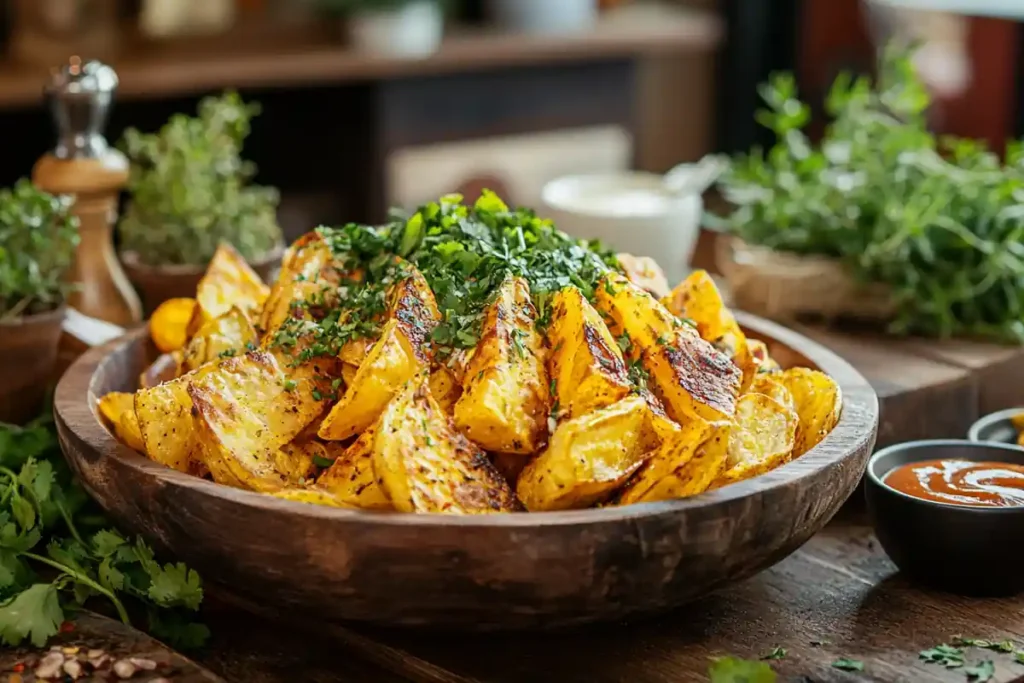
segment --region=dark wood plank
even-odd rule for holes
[[[473,636],[381,630],[363,631],[372,657],[376,647],[399,648],[418,661],[426,660],[452,673],[451,682],[536,683],[577,680],[599,683],[663,683],[703,679],[710,659],[725,652],[753,659],[777,646],[787,648],[786,658],[772,663],[781,679],[822,682],[863,680],[894,681],[964,681],[963,671],[945,670],[919,661],[918,652],[960,634],[970,637],[1024,640],[1024,597],[999,600],[970,599],[919,589],[905,582],[878,546],[869,529],[859,517],[839,519],[783,563],[747,582],[655,619],[556,634],[535,635]],[[973,648],[967,652],[970,664],[987,658],[996,662],[995,682],[1004,683],[1024,676],[1024,665],[1013,663],[1011,657]],[[830,665],[841,656],[865,662],[863,674],[842,673]],[[413,681],[439,680],[422,678],[399,659],[397,670]]]

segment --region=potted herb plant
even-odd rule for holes
[[[0,422],[22,423],[37,415],[40,411],[57,353],[67,296],[71,288],[67,276],[73,262],[78,241],[78,220],[70,213],[71,199],[47,194],[23,179],[12,188],[0,189],[0,378]]]
[[[362,51],[386,54],[390,56],[415,58],[429,55],[437,50],[443,35],[445,0],[314,0],[320,11],[342,18],[346,35],[354,48]]]
[[[250,130],[250,121],[258,112],[257,104],[243,102],[237,93],[229,92],[221,96],[202,99],[196,116],[176,115],[156,133],[146,134],[133,129],[127,130],[121,145],[130,161],[127,208],[119,223],[120,255],[130,280],[139,288],[145,309],[150,312],[165,299],[193,296],[207,264],[222,241],[231,244],[266,281],[279,264],[284,245],[276,213],[279,197],[276,189],[250,183],[256,167],[241,157],[242,145]]]

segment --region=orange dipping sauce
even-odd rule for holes
[[[962,460],[934,460],[904,464],[887,473],[883,480],[885,484],[894,489],[917,498],[956,505],[982,507],[1005,507],[1024,506],[1024,465],[1000,462],[982,462]]]

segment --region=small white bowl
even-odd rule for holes
[[[674,286],[688,274],[690,261],[698,239],[703,206],[702,198],[696,194],[678,198],[666,190],[662,175],[630,171],[617,173],[566,176],[547,183],[542,192],[544,216],[553,220],[557,228],[577,238],[598,239],[614,250],[654,258],[665,272],[670,285]]]

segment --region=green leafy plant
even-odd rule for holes
[[[210,634],[206,627],[188,618],[201,604],[203,593],[200,577],[182,563],[161,565],[142,539],[130,540],[108,525],[75,482],[60,453],[51,417],[47,416],[23,427],[0,424],[0,643],[14,647],[26,640],[40,647],[62,627],[68,613],[95,600],[106,600],[123,622],[129,623],[132,612],[146,615],[150,632],[176,647],[188,648],[200,646]]]
[[[243,142],[250,132],[250,121],[260,111],[257,104],[243,102],[237,93],[229,92],[219,97],[207,97],[200,102],[197,116],[176,115],[156,134],[145,134],[133,129],[127,130],[121,145],[131,162],[129,185],[130,201],[119,226],[122,250],[134,252],[142,263],[150,265],[177,264],[204,265],[212,257],[221,240],[230,243],[249,261],[267,256],[282,240],[276,214],[279,197],[276,189],[249,184],[256,167],[241,157]]]
[[[774,132],[778,142],[767,152],[758,149],[736,158],[720,186],[735,208],[723,225],[745,241],[782,251],[838,258],[858,279],[887,285],[897,309],[890,331],[944,337],[960,335],[1024,342],[1024,326],[1021,291],[1024,280],[1024,147],[1010,144],[1004,162],[977,142],[963,139],[938,139],[927,129],[925,113],[930,103],[928,94],[905,53],[888,52],[876,80],[842,75],[835,82],[825,104],[832,121],[819,144],[812,144],[804,130],[810,119],[810,108],[798,99],[792,74],[777,75],[760,90],[767,107],[757,115],[758,121]]]
[[[62,304],[72,285],[66,277],[73,261],[78,240],[78,220],[70,212],[71,200],[66,197],[57,197],[37,189],[27,179],[22,179],[12,188],[0,189],[0,321],[52,310]]]

